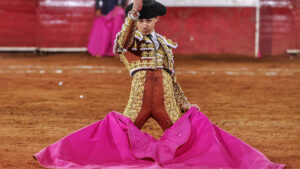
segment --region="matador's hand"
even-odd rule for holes
[[[200,107],[196,104],[190,104],[186,103],[182,105],[181,108],[181,109],[184,113],[188,111],[191,107],[195,107],[198,111],[201,111]]]
[[[132,9],[136,12],[140,12],[142,10],[143,4],[143,0],[133,0],[133,8]]]

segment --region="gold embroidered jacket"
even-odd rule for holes
[[[188,102],[179,84],[177,83],[175,74],[174,65],[174,56],[171,48],[177,48],[177,44],[173,42],[165,37],[157,34],[157,39],[159,43],[159,47],[157,50],[152,40],[148,37],[141,34],[137,29],[137,25],[135,20],[133,20],[128,16],[125,20],[125,22],[122,27],[122,30],[117,34],[114,47],[114,52],[120,56],[120,60],[124,63],[130,74],[132,76],[140,70],[148,70],[163,69],[167,70],[172,78],[173,88],[172,94],[173,93],[179,110],[183,104]],[[138,106],[132,106],[135,107],[139,107],[134,111],[138,111],[141,104]],[[130,119],[134,120],[135,115]],[[137,83],[135,78],[133,82]],[[128,105],[127,107],[127,112],[128,111]]]

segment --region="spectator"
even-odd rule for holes
[[[116,36],[117,33],[121,30],[122,24],[124,21],[125,16],[124,12],[125,13],[123,8],[127,6],[127,0],[96,0],[96,16],[94,20],[93,26],[90,34],[88,46],[88,51],[90,54],[99,58],[105,56],[114,56],[113,49],[114,40]]]
[[[102,15],[106,15],[116,7],[114,6],[118,6],[117,5],[122,7],[122,8],[126,7],[127,3],[127,0],[96,0],[96,16],[100,16],[102,13]]]

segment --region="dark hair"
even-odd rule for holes
[[[129,0],[118,0],[118,5],[122,7],[123,8],[127,7],[128,1]]]

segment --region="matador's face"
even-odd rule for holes
[[[144,19],[139,19],[137,22],[138,31],[142,33],[143,35],[147,35],[153,32],[155,28],[155,26],[158,20],[158,17],[154,17],[156,18]]]

